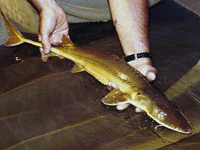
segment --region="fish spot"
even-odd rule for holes
[[[158,113],[158,109],[155,109],[154,112],[157,113]]]
[[[123,75],[124,74],[119,74],[121,75],[117,75],[123,80],[127,80],[127,76]]]
[[[159,112],[161,113],[158,113],[158,118],[159,120],[163,120],[165,117],[166,115],[167,117],[167,114],[163,112]]]

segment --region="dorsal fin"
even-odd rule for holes
[[[68,38],[70,37],[68,37],[64,34],[63,33],[62,40],[58,45],[60,46],[73,45],[73,42]]]
[[[77,73],[80,72],[85,71],[84,67],[79,64],[77,64],[72,68],[71,72],[73,73]]]

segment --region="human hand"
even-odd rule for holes
[[[131,66],[135,68],[142,74],[150,81],[152,82],[153,81],[156,79],[157,70],[152,66],[152,61],[148,58],[142,58],[138,59],[128,62]]]
[[[130,65],[135,68],[141,73],[150,81],[154,81],[156,78],[157,71],[152,65],[152,63],[150,59],[148,58],[139,58],[141,59],[134,60],[129,62]],[[121,104],[117,106],[118,111],[119,110],[123,110],[127,108],[130,104],[126,103],[128,104]],[[108,86],[112,89],[118,89],[118,87],[116,83],[112,83],[110,82]],[[142,110],[138,108],[136,108],[135,111],[137,112],[141,112]]]
[[[69,37],[69,28],[67,20],[66,15],[61,6],[56,4],[53,8],[48,6],[42,8],[40,12],[40,21],[39,28],[38,39],[42,44],[42,48],[40,48],[41,56],[43,61],[46,62],[48,59],[48,55],[45,55],[49,53],[50,53],[51,45],[52,44],[56,45],[62,41],[62,38],[63,34],[64,34]]]

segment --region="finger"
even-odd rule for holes
[[[154,81],[156,78],[156,73],[151,71],[147,73],[147,79],[150,81]]]
[[[51,30],[52,21],[51,23],[52,20],[47,17],[48,15],[47,16],[46,12],[42,13],[40,15],[39,29],[38,40],[41,41],[43,50],[43,53],[46,54],[50,53],[51,44],[50,43],[49,37],[51,33],[52,28]]]
[[[112,90],[117,89],[119,88],[117,84],[113,82],[109,82],[107,86],[108,90]]]
[[[48,60],[48,56],[45,55],[43,51],[43,48],[40,48],[41,58],[43,62],[47,62]]]
[[[156,78],[157,71],[154,67],[150,67],[147,72],[146,75],[147,79],[150,81],[154,81]]]
[[[51,45],[49,41],[49,33],[43,33],[42,36],[42,45],[44,54],[46,54],[50,53]]]
[[[42,40],[41,34],[39,32],[38,34],[38,41],[41,42]]]
[[[116,108],[119,110],[123,110],[127,108],[129,105],[130,104],[119,104]]]
[[[119,110],[123,110],[127,108],[130,104],[121,104],[117,106],[118,111]],[[135,108],[135,112],[139,113],[142,112],[144,111],[139,108]]]
[[[138,112],[142,112],[143,111],[139,108],[137,108],[136,107],[135,112],[140,113]]]

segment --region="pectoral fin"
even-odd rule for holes
[[[102,102],[106,105],[110,105],[112,106],[122,104],[129,103],[130,99],[130,97],[126,94],[122,93],[119,89],[114,89],[116,90],[113,90],[105,96],[102,100]]]
[[[81,72],[85,70],[84,67],[79,64],[77,64],[72,68],[71,72],[74,73],[76,73]]]

